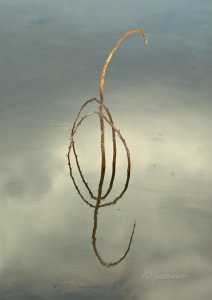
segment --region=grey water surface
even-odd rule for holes
[[[193,0],[180,1],[108,0],[73,1],[39,0],[35,1],[17,0],[0,0],[0,196],[0,300],[69,299],[125,299],[143,300],[161,299],[210,300],[212,295],[212,258],[211,254],[212,200],[212,55],[212,5],[210,0],[197,1]],[[113,117],[115,125],[124,137],[131,154],[132,167],[129,185],[126,191],[116,204],[99,208],[96,244],[101,259],[107,263],[118,261],[127,250],[135,219],[136,225],[129,251],[121,262],[113,266],[105,267],[94,251],[92,241],[94,210],[82,200],[72,181],[66,155],[70,141],[70,130],[80,108],[87,99],[99,97],[99,78],[104,61],[116,42],[126,31],[142,26],[149,35],[149,44],[145,45],[140,33],[135,33],[124,40],[110,62],[105,79],[105,103]],[[93,193],[97,194],[101,166],[100,147],[100,133],[98,116],[90,115],[80,126],[76,135],[76,149],[81,169]],[[102,203],[108,203],[118,196],[124,188],[127,174],[126,154],[121,141],[117,139],[117,153],[116,176],[111,193]],[[109,126],[106,126],[107,163],[104,193],[110,183],[112,154],[112,139]],[[83,197],[95,206],[96,201],[91,198],[81,179],[72,154],[73,176]],[[85,114],[98,109],[98,104],[92,103],[85,110]]]

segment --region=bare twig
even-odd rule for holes
[[[141,33],[144,39],[146,44],[148,43],[147,35],[141,27],[136,29],[127,31],[117,42],[114,47],[110,52],[104,64],[100,77],[99,91],[100,93],[100,100],[93,98],[86,101],[84,103],[81,107],[73,124],[71,132],[71,139],[67,155],[68,159],[68,163],[70,171],[70,175],[73,181],[75,187],[78,193],[85,203],[94,209],[94,223],[92,235],[92,242],[94,251],[101,264],[107,267],[116,265],[124,259],[129,251],[134,233],[136,224],[135,222],[134,224],[128,247],[125,253],[118,261],[114,262],[106,263],[101,257],[97,250],[96,242],[97,222],[97,217],[99,209],[103,207],[110,206],[116,204],[119,199],[123,196],[126,191],[128,187],[130,177],[131,167],[130,152],[124,139],[120,132],[114,124],[113,119],[108,108],[104,104],[104,97],[103,93],[105,77],[106,71],[109,63],[114,53],[118,48],[121,42],[129,35],[137,32]],[[98,193],[96,197],[94,195],[84,177],[82,172],[76,152],[74,138],[79,126],[91,115],[95,115],[94,114],[98,115],[100,123],[101,143],[101,170],[99,182],[98,187]],[[127,172],[126,181],[123,189],[119,196],[107,203],[101,204],[101,201],[105,199],[110,193],[112,189],[114,182],[116,170],[116,158],[117,154],[116,145],[116,134],[117,134],[123,145],[125,149],[127,157]],[[105,195],[102,195],[103,186],[105,174],[106,165],[105,142],[105,133],[104,120],[108,123],[111,128],[112,132],[113,149],[112,170],[111,176],[110,183]],[[95,206],[89,202],[85,199],[76,183],[73,175],[72,170],[70,159],[70,155],[72,149],[74,154],[78,170],[82,180],[92,199],[96,200]],[[83,116],[81,116],[81,113],[86,106],[93,101],[99,104],[99,111],[94,111]],[[106,116],[103,112],[103,109],[106,113]]]

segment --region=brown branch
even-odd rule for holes
[[[75,147],[74,136],[76,132],[76,124],[80,116],[80,114],[87,104],[91,103],[93,101],[100,103],[100,102],[97,98],[93,98],[86,101],[85,102],[80,109],[74,122],[72,127],[71,134],[71,140],[67,156],[70,157],[70,152],[72,147],[74,153],[77,166],[78,169],[83,182],[85,185],[92,199],[98,199],[93,194],[83,176],[76,153]],[[105,199],[110,192],[112,188],[114,181],[115,175],[116,155],[116,138],[114,129],[112,127],[112,131],[113,151],[112,170],[111,180],[110,181],[109,187],[105,195],[100,198]],[[103,107],[107,114],[109,118],[111,124],[114,124],[113,121],[112,117],[108,108],[103,104]],[[94,113],[95,112],[91,113],[90,113],[83,117],[81,119],[78,126],[82,123],[85,118]]]
[[[146,45],[148,42],[147,36],[142,28],[138,28],[136,29],[127,31],[117,42],[116,44],[109,54],[109,55],[104,64],[100,77],[99,92],[100,90],[100,103],[99,112],[100,120],[101,140],[101,147],[102,159],[102,163],[101,168],[106,168],[106,160],[105,149],[104,130],[104,122],[102,112],[102,108],[104,99],[103,92],[104,85],[104,81],[106,70],[111,59],[114,53],[118,48],[121,42],[129,35],[140,31],[145,40]]]
[[[135,222],[134,224],[128,247],[125,253],[119,260],[115,262],[107,263],[102,259],[97,250],[96,243],[97,219],[98,212],[99,208],[116,204],[126,191],[128,187],[130,176],[131,166],[130,153],[126,143],[119,130],[115,126],[112,117],[108,108],[104,104],[104,99],[103,92],[105,76],[106,71],[109,63],[114,53],[118,48],[121,42],[129,35],[138,32],[140,32],[145,40],[146,45],[148,42],[147,36],[142,28],[138,28],[136,29],[127,31],[117,42],[114,47],[109,54],[104,64],[100,77],[99,92],[100,90],[100,100],[93,98],[86,101],[85,102],[80,109],[74,122],[71,132],[71,139],[67,155],[68,159],[68,163],[70,171],[70,175],[73,181],[75,187],[78,193],[85,203],[94,209],[94,224],[92,236],[92,242],[94,251],[97,257],[104,267],[108,267],[116,265],[123,260],[126,256],[130,248],[135,229]],[[98,188],[98,194],[96,198],[90,189],[88,184],[85,180],[78,160],[74,143],[74,137],[76,133],[78,128],[83,122],[86,118],[96,113],[99,117],[100,122],[101,144],[101,171],[99,183]],[[101,204],[101,200],[105,199],[108,196],[112,189],[114,181],[116,169],[116,133],[122,142],[124,146],[127,156],[127,176],[124,188],[120,195],[110,202],[109,203]],[[102,196],[103,185],[104,181],[106,165],[105,143],[104,122],[105,121],[108,123],[112,130],[113,149],[112,172],[109,186],[104,196]],[[80,174],[82,180],[91,197],[96,200],[96,205],[93,205],[83,197],[76,183],[72,173],[72,169],[70,161],[70,154],[72,147],[75,158],[78,170]],[[80,118],[80,114],[86,105],[93,101],[97,102],[99,105],[99,112],[95,111],[87,114]],[[103,110],[104,109],[108,117],[104,116]]]
[[[100,78],[100,83],[99,87],[100,91],[100,101],[102,104],[104,99],[103,95],[104,81],[106,70],[111,59],[114,53],[117,49],[122,41],[129,35],[137,32],[141,32],[141,33],[145,40],[145,44],[149,43],[148,42],[147,34],[145,34],[144,29],[140,28],[138,28],[136,29],[130,30],[125,33],[117,42],[114,47],[109,54],[107,59],[106,60],[104,64]]]
[[[134,223],[132,231],[129,242],[127,249],[122,257],[118,260],[114,262],[108,262],[110,263],[105,262],[101,256],[100,255],[97,249],[96,243],[97,241],[96,237],[97,223],[97,215],[96,218],[94,220],[94,225],[92,239],[92,243],[94,252],[96,256],[100,262],[103,266],[108,268],[109,267],[114,266],[120,263],[125,258],[128,253],[130,249],[133,237],[135,230],[136,222]]]

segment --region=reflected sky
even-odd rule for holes
[[[0,156],[0,188],[1,192],[0,211],[0,294],[3,299],[71,299],[210,299],[212,270],[210,229],[211,225],[212,197],[211,187],[212,169],[211,115],[212,41],[211,2],[207,1],[126,1],[50,1],[0,0],[0,7],[0,135],[1,139]],[[105,59],[119,37],[126,31],[142,26],[149,35],[149,45],[144,45],[139,35],[129,36],[118,49],[108,68],[105,83],[105,104],[110,110],[117,128],[120,128],[130,150],[132,162],[132,171],[128,189],[117,205],[100,210],[98,220],[98,249],[106,261],[115,261],[126,251],[135,218],[136,227],[129,253],[121,263],[112,268],[104,269],[97,259],[92,247],[93,209],[83,203],[72,183],[66,158],[72,124],[83,102],[98,95],[99,76]],[[100,135],[98,118],[93,116],[77,132],[76,144],[80,162],[86,178],[94,191],[98,189],[100,152]],[[114,183],[111,199],[121,191],[126,178],[126,155],[121,143],[117,142],[118,150],[116,179]],[[108,133],[106,141],[108,160],[105,190],[110,179],[111,137]],[[157,279],[156,275],[188,275],[184,280]],[[85,190],[75,167],[73,171],[86,199],[91,200]],[[87,112],[97,108],[91,105]]]

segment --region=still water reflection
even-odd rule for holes
[[[50,1],[0,0],[0,86],[1,90],[0,109],[0,132],[1,136],[0,175],[0,299],[189,299],[211,299],[212,262],[211,257],[211,224],[212,202],[211,181],[212,175],[211,110],[212,76],[211,45],[211,4],[209,0],[198,2],[193,0],[173,2],[167,1],[76,1]],[[136,218],[136,226],[129,252],[123,261],[112,268],[103,268],[94,253],[91,241],[91,232],[94,225],[93,209],[85,204],[77,193],[70,179],[66,158],[69,130],[83,100],[98,95],[98,82],[100,69],[113,45],[126,30],[143,26],[149,34],[150,43],[147,48],[141,45],[140,36],[132,36],[125,40],[119,50],[114,56],[106,77],[105,100],[125,138],[131,153],[132,170],[129,184],[122,198],[115,205],[99,209],[97,241],[98,251],[105,262],[116,261],[125,250],[132,234],[133,223]],[[100,163],[98,120],[91,117],[84,127],[80,128],[76,138],[77,155],[85,177],[92,192],[98,185]],[[126,182],[126,155],[121,143],[117,139],[116,181],[110,195],[112,200],[121,194]],[[73,175],[83,196],[87,191],[75,166]],[[108,159],[112,161],[111,136],[105,136]],[[113,166],[108,166],[105,181],[109,185]],[[95,110],[92,106],[87,112]]]
[[[138,32],[143,36],[146,44],[148,43],[147,36],[142,28],[137,28],[126,32],[123,36],[119,38],[117,42],[110,52],[103,66],[102,72],[100,76],[100,100],[93,98],[84,102],[79,111],[73,125],[71,132],[71,140],[67,156],[68,156],[68,163],[72,180],[78,193],[85,203],[94,208],[94,223],[92,237],[92,242],[94,251],[97,257],[103,266],[108,267],[114,266],[121,262],[126,256],[130,248],[136,224],[135,222],[128,247],[124,255],[120,259],[115,262],[106,263],[101,257],[97,249],[96,240],[97,225],[99,209],[106,206],[115,205],[117,202],[123,195],[127,189],[129,183],[131,168],[130,152],[128,148],[125,140],[118,129],[116,128],[109,110],[104,104],[104,93],[103,95],[105,77],[106,71],[109,63],[114,53],[118,48],[121,42],[129,35]],[[78,127],[89,117],[94,114],[98,115],[100,123],[101,145],[101,170],[97,196],[94,195],[84,177],[80,166],[75,147],[75,137]],[[109,195],[113,187],[115,177],[116,169],[117,150],[116,143],[116,134],[117,134],[123,145],[126,151],[127,161],[127,169],[126,182],[123,190],[120,195],[110,202],[105,204],[101,204]],[[107,163],[105,147],[105,120],[110,125],[112,132],[113,151],[112,168],[112,172],[109,186],[106,193],[102,195]],[[96,200],[96,205],[92,204],[84,198],[79,189],[73,176],[70,158],[71,151],[73,151],[78,171],[83,182],[92,199]],[[99,106],[99,111],[94,111],[85,115],[82,117],[80,114],[88,104],[93,102],[96,102]]]
[[[112,206],[116,204],[119,199],[121,199],[121,198],[127,189],[129,183],[130,173],[131,172],[128,172],[126,182],[123,190],[119,196],[117,197],[112,201],[108,203],[102,204],[98,203],[99,201],[98,202],[98,197],[95,197],[90,189],[88,184],[85,180],[79,165],[78,159],[76,153],[75,148],[73,145],[74,151],[74,155],[76,159],[78,169],[81,177],[92,199],[95,199],[97,202],[95,205],[92,204],[84,198],[80,191],[79,187],[77,185],[73,176],[72,169],[70,161],[70,159],[68,156],[68,162],[70,171],[70,175],[74,184],[75,187],[78,193],[85,203],[91,207],[94,208],[94,218],[93,216],[94,221],[92,235],[92,243],[94,252],[96,256],[100,262],[103,266],[108,267],[114,266],[120,263],[126,256],[130,249],[131,244],[135,229],[136,223],[134,223],[132,232],[127,250],[121,258],[114,262],[105,262],[104,260],[99,253],[97,249],[97,239],[96,235],[97,231],[98,219],[99,210],[101,207]],[[113,172],[111,178],[110,185],[108,189],[108,190],[104,196],[102,196],[100,200],[105,199],[111,191],[115,175],[115,166],[114,164]],[[98,189],[102,191],[103,182],[100,181]]]

